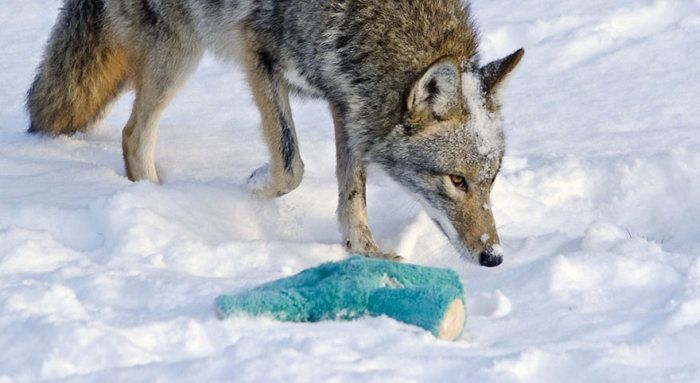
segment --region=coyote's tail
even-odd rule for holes
[[[118,94],[127,77],[128,60],[125,51],[118,46],[107,30],[105,5],[104,0],[66,0],[53,30],[35,79],[27,95],[27,107],[30,117],[29,133],[41,133],[53,135],[68,134],[86,130],[96,120],[101,117],[107,106]]]

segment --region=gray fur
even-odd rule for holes
[[[522,52],[484,68],[479,67],[477,35],[466,7],[458,0],[316,0],[294,1],[269,0],[66,0],[66,7],[53,31],[45,57],[27,100],[34,131],[56,134],[85,129],[123,88],[123,83],[136,87],[135,109],[124,131],[124,155],[129,179],[158,181],[154,161],[155,139],[160,115],[207,48],[223,59],[242,62],[262,117],[263,133],[270,152],[270,163],[256,170],[249,181],[252,191],[260,197],[276,197],[292,191],[300,184],[304,168],[289,105],[289,93],[327,99],[333,112],[337,139],[339,196],[338,216],[347,249],[379,257],[384,254],[377,248],[367,222],[365,187],[367,162],[375,162],[410,192],[416,194],[463,255],[497,252],[498,238],[488,204],[491,185],[500,165],[503,150],[497,90],[499,85],[520,59]],[[125,60],[127,69],[119,72],[119,86],[97,86],[101,97],[88,103],[94,106],[78,120],[72,117],[83,103],[62,95],[73,89],[87,89],[101,76],[105,51]],[[446,181],[462,174],[474,186],[458,195]],[[493,145],[484,154],[485,142]],[[475,85],[462,79],[478,79]]]

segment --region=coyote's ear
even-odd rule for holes
[[[515,68],[521,60],[524,55],[524,49],[521,48],[512,54],[502,59],[492,62],[480,69],[480,73],[486,94],[492,94],[497,91],[500,86],[509,75]]]
[[[407,107],[412,119],[424,121],[443,120],[447,118],[455,109],[459,104],[459,69],[454,59],[450,57],[445,57],[431,65],[424,73],[414,84],[409,94],[407,101]]]

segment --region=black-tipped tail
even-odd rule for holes
[[[103,112],[107,104],[118,95],[127,73],[127,55],[105,34],[105,5],[103,0],[67,0],[54,27],[36,77],[27,95],[27,107],[31,122],[28,132],[54,135],[70,134],[87,129]]]

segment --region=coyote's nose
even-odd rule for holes
[[[487,267],[494,267],[499,266],[502,262],[502,256],[500,255],[496,255],[491,252],[487,251],[483,251],[480,255],[479,257],[479,261],[480,265]]]

